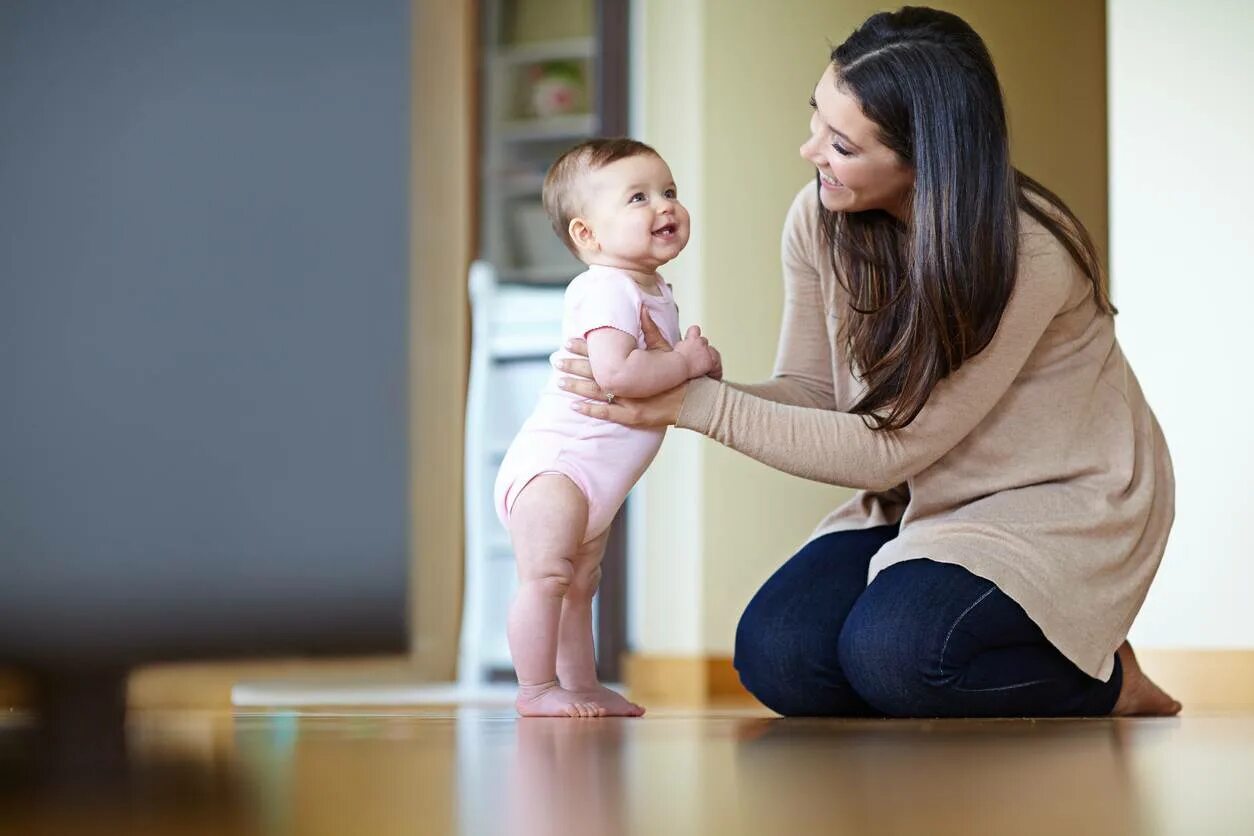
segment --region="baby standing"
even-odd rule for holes
[[[592,633],[592,599],[597,588],[608,528],[626,495],[651,462],[663,440],[665,430],[631,428],[581,415],[570,407],[579,399],[560,390],[555,372],[505,456],[495,484],[495,507],[511,535],[521,584],[508,616],[508,639],[520,687],[515,706],[523,716],[587,717],[643,714],[643,709],[598,683]],[[656,271],[680,253],[689,238],[689,216],[679,199],[670,169],[651,147],[629,139],[596,139],[571,148],[553,164],[544,183],[544,202],[557,234],[588,269],[569,283],[564,299],[563,338],[585,338],[594,378],[609,397],[650,397],[698,376],[721,375],[721,359],[695,325],[681,339],[677,309],[670,288]],[[647,351],[642,319],[647,315],[673,351]]]

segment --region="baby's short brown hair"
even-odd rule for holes
[[[577,258],[580,254],[569,234],[570,221],[583,211],[578,184],[588,174],[617,161],[643,155],[660,156],[651,146],[630,138],[598,138],[585,141],[564,152],[551,166],[544,181],[542,196],[544,206],[556,234]]]

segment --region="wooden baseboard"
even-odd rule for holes
[[[1137,655],[1145,672],[1161,686],[1184,704],[1186,713],[1254,710],[1254,649],[1212,650],[1178,649],[1138,650]],[[634,699],[665,704],[703,705],[722,700],[753,700],[740,682],[729,656],[663,656],[628,654],[624,660],[626,682]]]
[[[1207,650],[1197,649],[1137,649],[1138,660],[1148,676],[1184,705],[1185,713],[1217,711],[1254,711],[1254,649]]]
[[[756,702],[740,682],[730,657],[714,656],[667,656],[636,654],[625,654],[623,662],[624,680],[633,698],[648,703],[702,706],[719,700]]]

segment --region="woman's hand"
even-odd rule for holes
[[[572,405],[576,410],[592,417],[637,428],[654,428],[676,424],[687,386],[686,382],[669,390],[647,398],[611,398],[596,384],[587,355],[586,341],[574,338],[565,348],[577,357],[556,361],[556,367],[570,376],[559,378],[559,385],[565,390],[586,399]],[[647,351],[672,351],[671,347],[646,311],[641,309],[641,325]]]
[[[713,367],[707,376],[715,380],[721,381],[723,377],[723,370],[721,362],[721,354],[711,345],[707,347],[714,359],[714,363]]]

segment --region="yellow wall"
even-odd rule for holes
[[[634,53],[636,133],[670,159],[683,197],[693,214],[693,244],[670,269],[684,323],[699,322],[723,355],[728,378],[752,382],[770,376],[782,305],[779,240],[784,213],[795,192],[812,174],[796,153],[808,127],[808,98],[827,61],[831,43],[838,43],[880,4],[864,2],[697,0],[681,3],[639,0]],[[737,617],[758,585],[803,542],[819,518],[850,492],[786,476],[686,431],[673,431],[646,482],[641,512],[643,535],[632,559],[644,561],[633,638],[640,653],[730,654]],[[1007,3],[994,0],[932,3],[963,15],[988,41],[1007,96],[1016,164],[1060,193],[1086,222],[1103,249],[1106,235],[1105,14],[1102,0],[1057,0]]]
[[[703,652],[702,608],[703,536],[699,513],[703,504],[701,472],[708,445],[695,434],[672,430],[645,478],[637,488],[629,507],[631,530],[628,573],[630,581],[629,643],[636,649],[656,654],[698,655]],[[634,11],[632,100],[633,123],[650,126],[640,133],[669,161],[682,199],[699,226],[686,249],[664,272],[675,289],[684,323],[705,322],[703,264],[707,237],[704,233],[705,191],[703,184],[705,144],[701,102],[706,86],[703,69],[702,11],[700,2],[650,3]]]
[[[1130,636],[1137,647],[1212,649],[1254,648],[1253,563],[1248,559],[1254,531],[1249,482],[1254,465],[1254,447],[1245,431],[1226,432],[1254,411],[1254,391],[1240,380],[1249,380],[1249,313],[1254,304],[1254,242],[1249,233],[1254,172],[1249,159],[1254,142],[1254,110],[1249,104],[1254,82],[1254,3],[1225,0],[1113,0],[1109,3],[1112,282],[1120,342],[1163,429],[1175,466],[1176,517],[1161,567]]]

